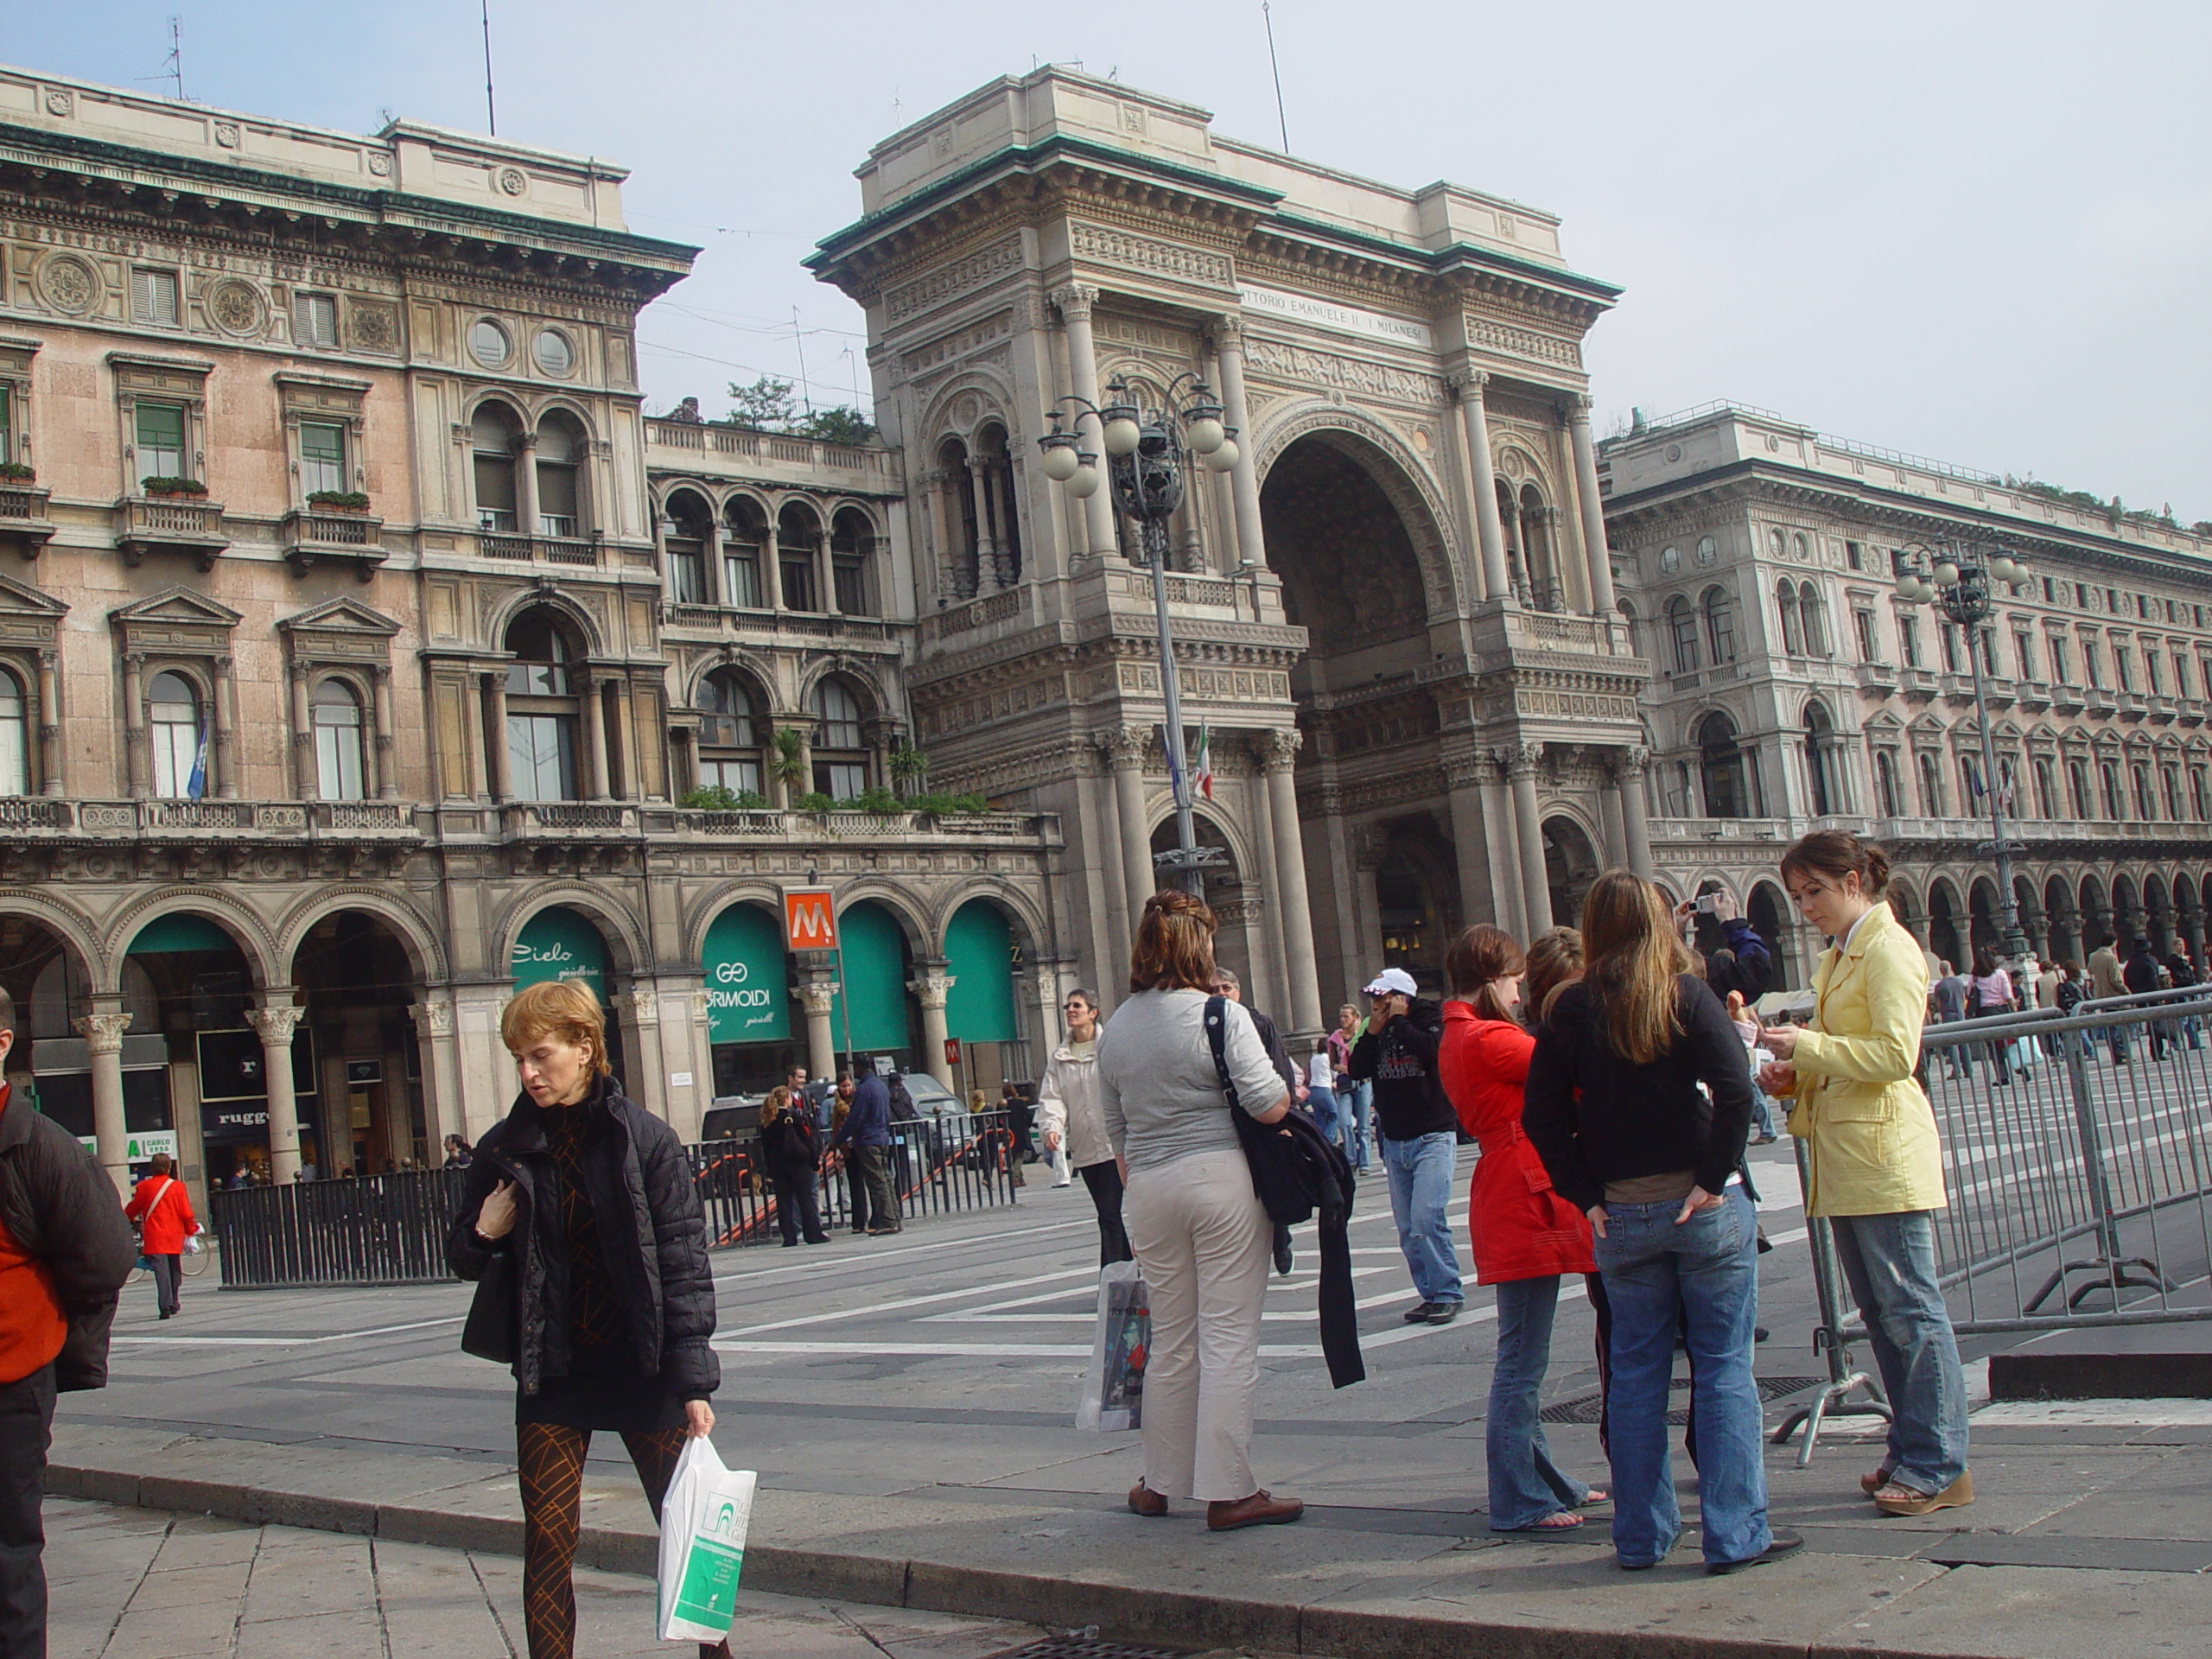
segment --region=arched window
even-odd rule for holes
[[[362,709],[355,692],[345,681],[334,677],[323,680],[315,690],[311,708],[316,761],[318,797],[326,801],[353,801],[365,798]]]
[[[2094,804],[2086,762],[2077,759],[2069,760],[2067,766],[2070,801],[2073,817],[2078,820],[2087,820],[2094,817]]]
[[[1838,747],[1834,721],[1822,703],[1816,702],[1808,703],[1805,714],[1805,755],[1813,815],[1828,816],[1842,810]]]
[[[2148,766],[2137,762],[2131,766],[2130,778],[2139,822],[2147,823],[2157,817]]]
[[[1923,749],[1916,754],[1923,816],[1937,818],[1946,816],[1945,802],[1941,782],[1941,770],[1936,753]]]
[[[1959,758],[1962,786],[1961,798],[1962,812],[1978,814],[1985,810],[1986,804],[1981,787],[1980,762],[1976,756],[1962,755]]]
[[[946,516],[942,527],[946,556],[941,577],[947,597],[960,601],[977,594],[980,583],[980,552],[978,504],[967,448],[959,438],[947,438],[938,450],[938,469],[947,486],[942,493]]]
[[[583,434],[569,417],[556,413],[541,423],[535,451],[539,533],[549,537],[577,538],[585,533],[582,509],[582,467],[589,448]]]
[[[1787,554],[1786,536],[1781,529],[1774,529],[1770,531],[1769,543],[1770,557],[1777,561],[1784,559]]]
[[[1643,657],[1646,642],[1642,635],[1638,613],[1634,605],[1627,599],[1618,601],[1617,609],[1626,627],[1631,656]]]
[[[2038,816],[2044,820],[2054,820],[2061,816],[2057,809],[2057,798],[2051,761],[2039,757],[2034,763],[2035,790]]]
[[[1707,715],[1699,725],[1697,737],[1700,750],[1706,817],[1716,818],[1742,818],[1752,816],[1746,758],[1738,743],[1735,726],[1726,714],[1716,712]]]
[[[1538,487],[1532,483],[1522,486],[1519,500],[1521,540],[1526,553],[1533,603],[1539,610],[1555,611],[1564,608],[1564,596],[1558,574],[1552,540],[1552,513]]]
[[[1876,772],[1882,816],[1892,818],[1904,816],[1904,798],[1895,752],[1882,748],[1875,753]]]
[[[476,517],[480,530],[511,535],[520,531],[514,445],[520,424],[505,406],[488,403],[479,407],[472,420],[471,433]]]
[[[158,798],[200,799],[206,790],[206,737],[203,704],[197,686],[183,675],[170,670],[154,675],[147,688],[149,742],[151,747],[154,793]]]
[[[27,703],[22,683],[10,670],[0,669],[0,796],[20,796],[30,793],[29,724]]]
[[[834,518],[830,544],[836,610],[845,615],[870,616],[879,613],[873,594],[872,565],[876,540],[873,524],[863,512],[850,507],[840,511]]]
[[[1022,549],[1008,440],[1004,427],[993,423],[983,428],[977,433],[977,455],[982,464],[978,509],[978,529],[992,586],[1001,588],[1014,584],[1020,575]],[[1141,406],[1151,406],[1155,394],[1138,392],[1135,399]]]
[[[1803,655],[1804,643],[1796,584],[1785,578],[1777,585],[1777,601],[1784,652],[1791,656]]]
[[[702,787],[722,787],[737,796],[763,796],[762,748],[766,736],[755,700],[738,674],[719,670],[701,681],[698,695],[702,719],[698,734],[698,785]]]
[[[1808,581],[1801,585],[1799,590],[1799,606],[1805,652],[1808,656],[1826,658],[1833,655],[1833,646],[1827,625],[1825,602],[1815,584]]]
[[[779,574],[783,609],[791,611],[818,612],[821,608],[818,576],[819,552],[822,537],[821,522],[810,508],[796,501],[785,505],[778,519]]]
[[[2193,820],[2198,823],[2212,822],[2212,780],[2209,780],[2206,768],[2192,767],[2190,772]]]
[[[1667,610],[1672,641],[1675,671],[1678,673],[1695,672],[1700,665],[1697,614],[1687,599],[1678,595],[1669,601]]]
[[[527,613],[510,626],[505,646],[513,655],[506,671],[508,753],[512,790],[517,799],[553,801],[579,799],[576,753],[580,710],[568,667],[572,653],[561,631],[543,613]]]
[[[668,599],[675,604],[703,605],[709,602],[705,556],[711,516],[705,502],[693,492],[681,490],[669,499],[660,526],[663,536]]]
[[[2182,822],[2184,816],[2182,810],[2180,776],[2178,767],[2167,764],[2161,770],[2162,791],[2167,821]]]
[[[734,497],[726,506],[722,543],[721,603],[734,607],[760,608],[767,603],[764,596],[764,553],[769,538],[766,514],[759,503],[747,496]]]
[[[836,678],[826,678],[815,688],[811,709],[817,718],[812,748],[815,791],[839,800],[852,799],[865,791],[870,785],[868,756],[864,747],[861,704],[850,688]]]
[[[2123,800],[2117,766],[2112,761],[2100,762],[2100,779],[2106,818],[2114,822],[2124,821],[2126,810]]]
[[[1732,596],[1717,584],[1705,591],[1702,597],[1707,637],[1711,652],[1711,660],[1716,667],[1735,662],[1737,655]]]

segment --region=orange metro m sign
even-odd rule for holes
[[[787,949],[793,950],[830,950],[837,948],[838,943],[831,889],[825,887],[786,888],[783,894]]]

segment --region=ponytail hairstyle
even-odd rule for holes
[[[1129,982],[1131,993],[1186,988],[1211,993],[1215,975],[1212,944],[1217,924],[1215,915],[1201,899],[1177,889],[1156,892],[1145,903],[1133,947]]]
[[[1799,838],[1783,854],[1778,868],[1786,881],[1793,871],[1802,874],[1823,876],[1840,886],[1847,875],[1857,875],[1860,894],[1872,903],[1885,902],[1891,877],[1891,859],[1880,846],[1841,830],[1815,831]]]
[[[1694,971],[1694,962],[1674,930],[1669,906],[1655,885],[1628,871],[1617,868],[1600,876],[1585,898],[1580,929],[1587,955],[1585,976],[1614,1051],[1635,1064],[1649,1065],[1667,1053],[1680,1032],[1678,976]]]
[[[1551,1006],[1566,986],[1583,978],[1585,963],[1583,939],[1579,929],[1556,925],[1532,941],[1526,953],[1528,977],[1523,988],[1522,1015],[1524,1023],[1532,1032],[1549,1015]]]
[[[1462,931],[1448,948],[1445,962],[1446,976],[1453,995],[1468,1000],[1479,1019],[1510,1022],[1514,1017],[1497,995],[1493,982],[1526,972],[1528,964],[1520,946],[1510,936],[1494,925],[1478,923]]]

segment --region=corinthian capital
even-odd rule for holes
[[[1109,729],[1096,735],[1094,741],[1110,762],[1116,766],[1142,764],[1150,739],[1148,728],[1124,726]]]
[[[1510,778],[1516,779],[1535,777],[1542,759],[1543,747],[1542,743],[1524,743],[1499,750],[1499,760]]]
[[[1095,285],[1080,283],[1070,283],[1052,289],[1048,296],[1066,321],[1089,321],[1100,292]]]
[[[72,1023],[86,1042],[88,1053],[93,1055],[119,1052],[124,1034],[131,1022],[132,1015],[127,1011],[92,1013],[74,1019]]]
[[[810,1016],[829,1017],[833,1009],[835,997],[841,987],[835,980],[803,982],[798,988],[804,1012]]]
[[[1641,746],[1630,746],[1619,750],[1618,764],[1620,777],[1625,781],[1641,778],[1645,772],[1651,758],[1649,748]]]
[[[1289,772],[1294,768],[1296,756],[1302,745],[1302,734],[1294,730],[1270,730],[1256,734],[1254,742],[1255,751],[1263,768],[1269,772]]]
[[[1234,314],[1222,314],[1214,319],[1211,326],[1217,348],[1220,350],[1241,350],[1243,327],[1241,317]]]
[[[925,974],[908,982],[908,988],[912,990],[925,1010],[943,1010],[947,1005],[950,991],[957,982],[957,976],[940,974]]]
[[[296,1005],[280,1004],[245,1011],[245,1017],[249,1025],[259,1036],[265,1047],[288,1047],[306,1010]]]

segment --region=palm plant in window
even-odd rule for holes
[[[803,734],[795,728],[778,728],[772,733],[773,756],[769,764],[770,774],[784,787],[787,798],[810,782]]]
[[[891,750],[887,765],[901,796],[913,793],[916,784],[925,782],[930,765],[927,755],[910,742],[902,741]]]

